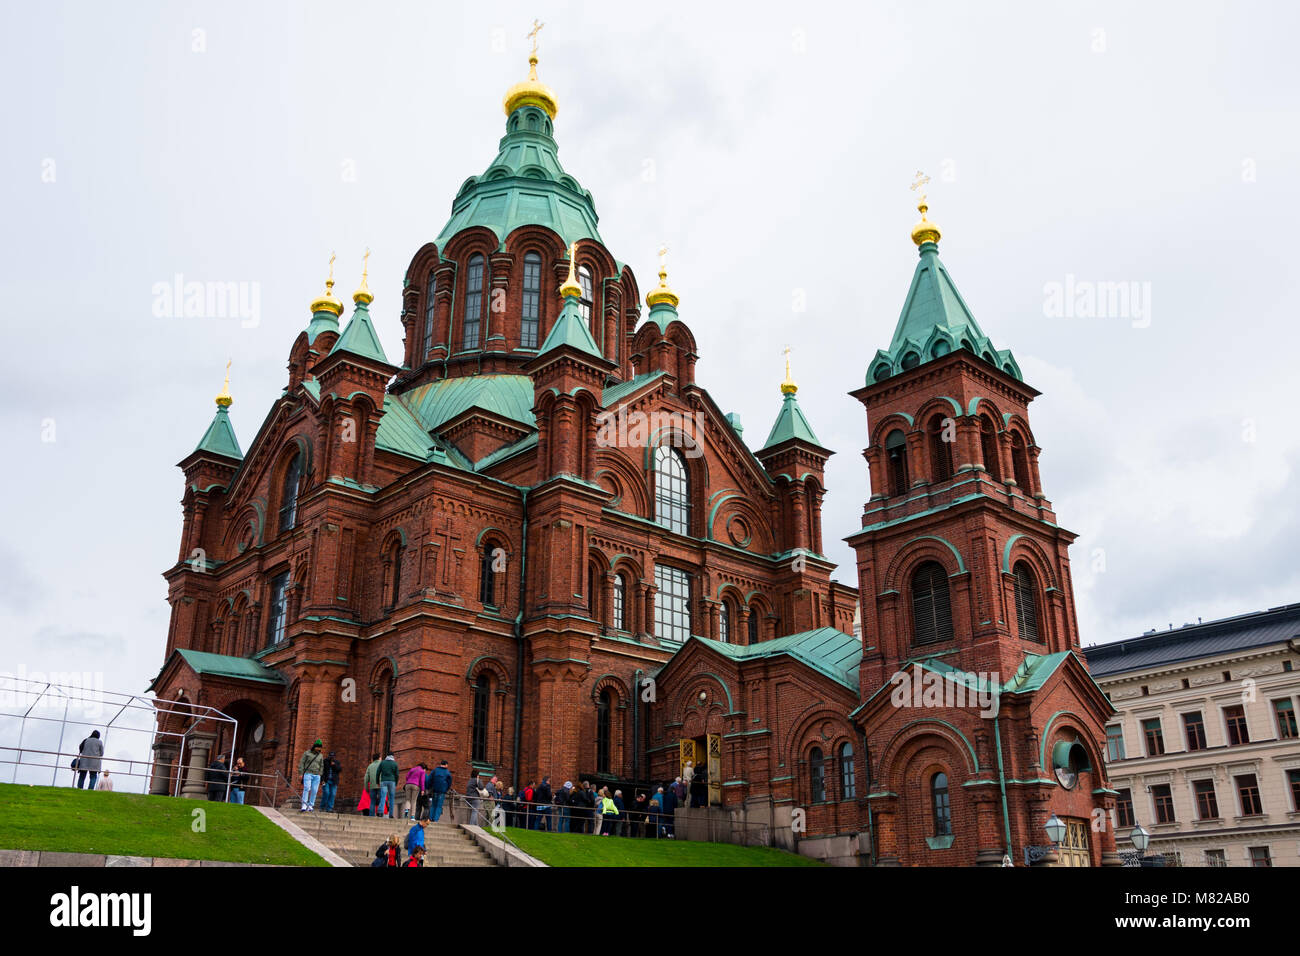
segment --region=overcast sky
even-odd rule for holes
[[[659,242],[669,242],[671,281],[699,344],[698,377],[724,410],[740,412],[751,448],[762,443],[780,405],[781,349],[789,343],[802,406],[832,457],[822,526],[841,581],[857,583],[844,537],[858,528],[867,490],[865,412],[846,393],[862,384],[871,355],[889,342],[915,265],[913,173],[929,173],[930,217],[942,227],[941,256],[986,334],[1017,357],[1027,382],[1044,392],[1031,408],[1045,490],[1063,525],[1079,534],[1071,555],[1084,645],[1300,600],[1296,487],[1300,432],[1295,425],[1300,97],[1293,47],[1300,19],[1293,5],[1236,3],[622,4],[615,3],[6,3],[6,54],[0,61],[0,283],[6,314],[0,369],[4,520],[0,549],[0,670],[92,670],[110,688],[141,693],[161,665],[169,614],[162,572],[178,559],[182,459],[209,424],[227,358],[233,359],[231,418],[245,450],[286,381],[286,358],[335,250],[341,297],[355,288],[368,245],[374,320],[390,358],[401,355],[400,288],[411,255],[440,232],[460,183],[487,168],[504,128],[501,95],[526,74],[527,29],[542,18],[540,77],[558,93],[560,161],[594,196],[606,245],[651,288]],[[256,283],[259,319],[157,316],[155,287],[181,274],[188,281]],[[1135,294],[1124,314],[1088,317],[1052,306],[1052,285],[1122,283]]]

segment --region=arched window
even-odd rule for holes
[[[540,319],[541,277],[542,261],[539,253],[529,252],[524,256],[523,289],[521,335],[520,348],[533,349],[538,348],[538,340]]]
[[[424,353],[426,357],[431,353],[434,344],[433,337],[436,281],[435,276],[432,271],[428,278],[425,307],[424,340]]]
[[[482,255],[475,255],[469,259],[466,292],[462,346],[464,350],[478,349],[479,345],[484,279],[484,260]]]
[[[599,696],[597,703],[596,769],[598,773],[608,773],[610,765],[611,715],[611,692],[607,687]]]
[[[1012,460],[1015,480],[1020,489],[1026,494],[1032,493],[1030,482],[1027,451],[1023,440],[1018,432],[1012,432]]]
[[[953,465],[952,452],[953,442],[946,440],[945,429],[945,417],[941,415],[935,415],[928,426],[934,481],[945,481],[953,476]]]
[[[386,686],[384,692],[384,719],[382,735],[383,744],[380,749],[386,754],[392,751],[392,737],[394,718],[395,692],[396,680],[395,672],[389,669],[386,676]]]
[[[677,450],[667,445],[661,445],[655,451],[655,478],[656,512],[658,523],[678,533],[689,534],[690,499],[689,494],[689,485],[685,463]]]
[[[933,812],[934,836],[952,836],[952,826],[950,800],[947,775],[940,772],[934,775],[931,781],[931,792]]]
[[[473,687],[473,716],[471,750],[471,760],[485,764],[487,760],[487,748],[490,695],[489,677],[485,674],[480,674]]]
[[[490,542],[484,542],[480,568],[480,601],[485,607],[495,609],[499,606],[495,552],[498,548]]]
[[[616,575],[613,586],[612,593],[613,606],[612,625],[615,630],[626,630],[626,616],[625,612],[626,590],[626,583],[624,575],[620,573]]]
[[[274,576],[270,584],[270,599],[268,607],[267,628],[267,645],[271,646],[284,641],[287,622],[287,590],[289,582],[289,572],[286,570]]]
[[[1042,640],[1039,634],[1036,596],[1037,592],[1033,575],[1026,563],[1022,561],[1014,566],[1015,590],[1015,600],[1020,639],[1036,641]]]
[[[278,531],[283,532],[291,529],[295,526],[297,515],[296,511],[301,473],[302,452],[298,451],[294,455],[286,469],[282,485],[281,504],[279,511],[279,518]]]
[[[809,765],[810,769],[810,779],[811,801],[817,803],[825,802],[826,798],[825,781],[825,762],[822,750],[815,746],[810,753]]]
[[[759,642],[759,618],[761,613],[760,608],[756,605],[751,605],[749,611],[747,627],[748,633],[748,641],[751,646]]]
[[[885,447],[889,488],[887,493],[892,496],[905,493],[908,487],[908,474],[906,450],[906,440],[902,431],[897,429],[890,432],[885,441]]]
[[[921,565],[913,575],[911,586],[915,644],[924,644],[948,641],[952,638],[952,620],[947,575],[942,565],[931,561]]]
[[[721,607],[719,621],[719,640],[723,643],[730,643],[731,637],[731,614],[729,601],[724,600]]]
[[[839,763],[841,782],[842,799],[854,799],[856,795],[856,781],[853,756],[853,749],[851,743],[845,741],[839,749]]]
[[[1001,481],[1001,466],[998,451],[998,440],[993,423],[988,418],[980,418],[980,431],[981,449],[984,466],[988,474],[996,481]]]
[[[590,329],[593,301],[593,281],[590,269],[585,265],[578,268],[577,273],[582,292],[579,301],[580,315]]]

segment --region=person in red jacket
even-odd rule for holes
[[[424,867],[425,848],[421,846],[416,846],[409,859],[403,866],[406,867]]]
[[[387,842],[381,845],[375,853],[375,860],[372,864],[373,867],[398,867],[402,866],[400,841],[397,835],[393,834],[388,838]]]

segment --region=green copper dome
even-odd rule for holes
[[[500,143],[499,153],[482,175],[466,180],[453,202],[451,217],[435,240],[440,249],[449,238],[469,227],[482,226],[492,230],[502,244],[509,234],[522,225],[541,225],[552,229],[567,244],[588,238],[604,244],[599,235],[593,196],[560,166],[551,116],[537,106],[525,105],[514,110],[507,120],[507,133]]]
[[[962,348],[1018,380],[1023,379],[1020,370],[1009,350],[998,350],[980,328],[939,257],[937,243],[923,240],[919,247],[920,258],[889,349],[878,351],[867,372],[866,384],[870,385]]]

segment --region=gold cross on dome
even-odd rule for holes
[[[658,253],[661,268],[664,268],[666,263],[666,258],[668,251],[668,245],[665,243],[661,245]]]
[[[329,262],[329,279],[332,283],[333,279],[334,265],[336,257],[335,253],[332,250],[331,256]]]
[[[909,188],[913,191],[918,190],[931,181],[930,178],[918,170],[914,181]]]
[[[531,52],[535,54],[538,48],[538,34],[545,24],[535,19],[533,28],[525,37],[532,40],[532,47]]]

